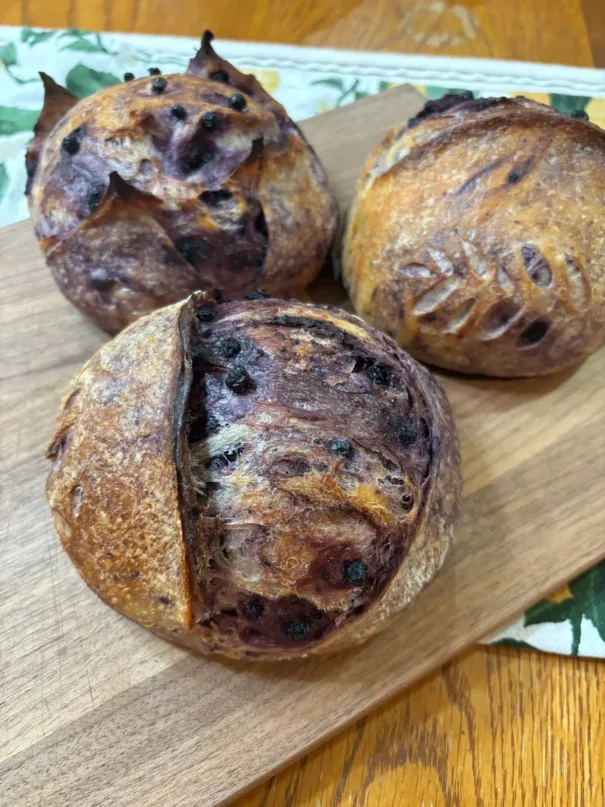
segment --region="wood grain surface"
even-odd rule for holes
[[[602,714],[603,663],[500,648],[476,649],[435,673],[237,801],[237,807],[386,807],[403,805],[433,807],[591,805],[605,805],[603,786],[605,735]],[[605,17],[602,0],[447,0],[394,0],[388,5],[378,0],[255,0],[227,0],[214,4],[192,0],[102,0],[6,0],[0,6],[0,24],[93,28],[197,36],[202,27],[213,27],[218,36],[343,47],[520,59],[605,67]],[[71,698],[93,702],[107,700],[108,681],[97,670],[96,659],[99,652],[112,664],[112,688],[122,690],[167,667],[175,650],[144,635],[137,652],[124,659],[121,633],[138,630],[120,620],[120,631],[108,630],[103,620],[116,627],[108,610],[101,617],[93,597],[89,608],[76,613],[70,592],[60,586],[67,565],[58,546],[50,543],[44,586],[54,591],[53,606],[67,625],[61,640],[39,648],[33,661],[30,643],[23,653],[23,682],[12,691],[11,718],[0,726],[0,743],[19,735],[19,709],[24,708],[43,718],[46,732],[68,723]],[[19,581],[26,628],[35,634],[41,610],[29,592],[42,581],[26,572]],[[69,670],[69,651],[78,641],[86,644],[89,679],[76,680]],[[17,622],[10,643],[0,634],[0,665],[12,644],[21,644],[23,629]],[[61,385],[42,372],[38,386],[46,394],[61,395]],[[11,451],[24,436],[2,430],[2,452]],[[23,293],[36,317],[42,305],[37,288]],[[2,524],[8,516],[8,501],[0,495]],[[0,391],[2,410],[9,398],[2,383]],[[41,425],[21,426],[26,435]],[[67,375],[78,362],[78,358],[64,368]],[[38,516],[30,514],[30,528]]]
[[[28,221],[0,230],[0,358],[3,381],[0,450],[2,458],[2,523],[7,525],[0,567],[0,627],[3,651],[0,724],[7,728],[0,765],[0,801],[17,807],[70,805],[128,807],[133,804],[184,806],[220,804],[233,797],[444,662],[557,585],[591,565],[605,553],[602,538],[605,431],[605,350],[574,371],[551,378],[508,381],[465,378],[441,374],[460,431],[465,503],[454,546],[438,579],[382,634],[363,647],[336,656],[285,665],[231,663],[201,658],[169,645],[108,610],[88,591],[60,549],[42,492],[47,468],[42,456],[60,396],[72,373],[105,338],[61,297],[45,267]],[[422,100],[412,88],[400,87],[328,113],[301,126],[326,166],[344,208],[350,200],[360,158],[391,124],[416,112]],[[312,292],[313,299],[327,299],[329,280],[323,279]],[[335,285],[330,298],[344,293]]]

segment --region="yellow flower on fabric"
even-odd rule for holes
[[[588,103],[585,109],[591,121],[605,130],[605,98],[592,98]]]
[[[546,599],[552,602],[558,603],[573,597],[572,593],[567,584],[559,589]]]
[[[261,68],[251,68],[241,67],[241,71],[245,73],[250,73],[256,77],[267,93],[273,94],[279,86],[280,82],[280,76],[277,70]]]

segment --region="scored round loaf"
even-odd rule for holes
[[[454,370],[505,377],[546,374],[580,362],[605,342],[605,132],[586,120],[567,115],[524,98],[473,99],[470,93],[431,102],[409,124],[392,130],[366,162],[350,217],[343,252],[343,278],[357,312],[423,361]]]
[[[317,276],[326,258],[335,232],[337,208],[322,167],[299,129],[252,75],[244,75],[214,53],[210,43],[213,35],[206,31],[201,48],[184,74],[152,75],[105,88],[81,101],[43,74],[45,101],[26,160],[29,179],[27,193],[36,234],[59,288],[71,302],[103,328],[113,334],[143,314],[186,297],[194,290],[215,287],[236,298],[260,286],[283,297],[296,295]]]
[[[449,545],[459,505],[461,479],[458,441],[446,396],[431,375],[387,338],[355,317],[334,309],[278,300],[228,301],[202,293],[141,319],[99,350],[82,369],[61,406],[56,433],[47,454],[54,464],[47,483],[47,494],[61,543],[85,581],[109,606],[158,633],[200,651],[253,659],[286,659],[350,646],[375,633],[427,585],[441,567]]]

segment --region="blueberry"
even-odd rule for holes
[[[294,619],[285,626],[285,632],[290,638],[298,641],[304,639],[308,634],[311,629],[311,625],[310,620],[306,617],[302,616]]]
[[[80,127],[79,127],[64,137],[62,143],[62,147],[65,152],[71,156],[75,155],[80,150],[80,145],[78,137],[81,131]]]
[[[187,116],[187,113],[183,106],[179,104],[176,104],[171,107],[170,113],[172,117],[178,120],[185,120]]]
[[[229,83],[229,77],[227,73],[223,70],[218,70],[209,74],[209,79],[218,82]]]
[[[149,67],[148,70],[150,76],[157,76],[161,75],[161,70],[157,67]]]
[[[215,318],[215,314],[213,310],[209,307],[205,306],[201,306],[197,311],[196,316],[199,322],[212,322]]]
[[[246,394],[254,390],[256,386],[254,381],[249,375],[246,369],[243,365],[235,365],[228,373],[225,382],[228,388],[237,394]]]
[[[135,76],[132,72],[125,72],[123,78],[125,82],[128,82],[134,80]]]
[[[202,117],[202,123],[205,128],[209,130],[215,130],[220,128],[222,124],[222,118],[217,112],[211,111],[206,113]]]
[[[413,444],[416,442],[418,435],[418,429],[415,423],[410,422],[403,425],[400,431],[400,437],[401,441],[404,446],[408,446]]]
[[[266,299],[272,297],[269,293],[262,289],[257,289],[252,291],[245,295],[244,299],[249,300],[253,300]]]
[[[160,76],[160,77],[154,79],[152,83],[152,89],[154,93],[158,94],[162,94],[165,90],[167,86],[168,82],[165,78]]]
[[[237,111],[242,111],[246,109],[247,103],[245,97],[240,93],[235,93],[229,98],[228,103],[229,107]]]
[[[219,350],[221,357],[228,360],[233,358],[241,352],[241,345],[240,341],[232,337],[228,337],[223,340],[219,346]]]
[[[366,581],[368,573],[368,568],[366,563],[360,559],[353,559],[344,563],[344,578],[347,583],[358,585],[363,583]]]
[[[243,605],[242,610],[243,616],[250,621],[257,621],[262,615],[264,611],[264,606],[262,601],[257,598],[252,598]]]
[[[329,443],[329,449],[331,453],[345,458],[350,460],[354,454],[354,449],[352,444],[349,440],[342,438],[333,438]]]

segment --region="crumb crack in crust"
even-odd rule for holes
[[[460,498],[459,447],[447,400],[434,378],[388,338],[352,316],[323,307],[264,298],[235,302],[199,292],[191,299],[146,316],[100,350],[81,371],[63,405],[49,455],[53,462],[47,492],[58,533],[69,556],[92,589],[113,608],[163,635],[201,651],[248,658],[292,658],[356,644],[378,630],[427,585],[441,567],[450,542]],[[245,372],[246,386],[228,384],[234,370]]]
[[[315,278],[326,258],[335,232],[337,208],[321,164],[296,125],[252,75],[244,75],[214,53],[208,31],[185,74],[152,75],[108,87],[81,101],[42,73],[46,99],[26,159],[28,182],[26,191],[36,234],[60,289],[82,311],[108,332],[116,332],[145,313],[182,299],[196,289],[217,287],[236,298],[260,286],[278,295],[295,295]],[[102,288],[90,278],[100,274],[108,278]]]
[[[357,312],[385,331],[420,360],[455,370],[498,376],[540,375],[579,363],[605,342],[605,133],[594,125],[524,98],[473,99],[465,94],[427,103],[423,111],[405,125],[394,129],[367,160],[349,220],[343,252],[343,277]]]

